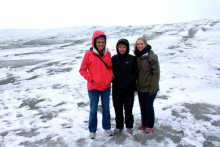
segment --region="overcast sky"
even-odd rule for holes
[[[220,0],[0,0],[0,29],[13,28],[33,29],[52,28],[58,28],[78,26],[89,26],[93,25],[104,26],[120,25],[124,26],[133,25],[145,25],[167,23],[172,23],[183,22],[201,19],[220,19]]]

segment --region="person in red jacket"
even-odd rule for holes
[[[111,130],[110,114],[109,103],[110,99],[111,81],[112,81],[114,77],[112,68],[112,64],[111,55],[107,48],[106,47],[106,36],[104,32],[97,30],[99,31],[95,31],[92,37],[92,46],[89,51],[86,52],[82,61],[81,66],[79,71],[82,76],[87,80],[87,86],[90,103],[89,125],[88,127],[90,132],[90,138],[93,139],[95,138],[97,127],[97,112],[98,108],[99,96],[101,96],[102,114],[102,128],[107,132],[105,133],[109,136],[113,136],[113,132]]]

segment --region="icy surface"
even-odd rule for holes
[[[220,146],[220,50],[220,20],[200,20],[198,21],[172,24],[141,26],[135,26],[123,27],[119,26],[105,27],[84,27],[46,30],[0,30],[0,141],[0,146],[5,147],[28,146],[26,147],[53,146],[69,147],[76,146],[129,146],[195,146],[199,147],[206,146]],[[140,124],[140,111],[137,94],[135,97],[135,101],[133,110],[135,121],[133,134],[128,134],[125,128],[120,135],[116,135],[112,137],[107,137],[104,133],[101,124],[102,116],[100,107],[98,115],[98,127],[96,139],[94,140],[89,139],[88,123],[89,111],[89,100],[85,80],[79,73],[79,68],[85,52],[90,48],[92,33],[96,30],[101,30],[105,32],[107,36],[107,46],[112,55],[116,54],[115,46],[118,39],[125,38],[129,40],[131,47],[130,54],[133,54],[133,46],[137,38],[142,36],[146,37],[154,52],[158,55],[161,69],[160,89],[154,103],[156,119],[155,128],[152,134],[147,134],[136,129]],[[110,101],[112,129],[115,128],[115,117],[113,105]]]

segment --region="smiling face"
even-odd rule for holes
[[[137,40],[136,46],[139,51],[142,51],[147,45],[142,39],[138,39],[140,40]]]
[[[105,47],[105,39],[101,38],[98,38],[96,41],[96,46],[98,51],[102,51]]]
[[[121,44],[123,45],[118,45],[118,49],[119,53],[123,55],[126,51],[126,45],[125,45]]]

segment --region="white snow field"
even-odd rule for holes
[[[163,24],[140,26],[132,26],[124,27],[120,26],[102,27],[95,26],[91,27],[78,27],[59,29],[37,30],[0,30],[0,147],[67,147],[80,146],[87,147],[91,146],[100,147],[110,147],[121,146],[132,147],[151,146],[180,147],[184,146],[191,147],[213,147],[220,146],[220,20],[209,20],[203,19],[190,22],[186,22],[171,24]],[[133,46],[137,38],[144,36],[152,47],[152,50],[158,55],[161,69],[160,85],[160,89],[154,103],[156,121],[153,133],[147,134],[137,129],[141,122],[140,111],[137,94],[135,100],[133,111],[135,120],[133,134],[128,134],[125,128],[120,134],[108,138],[105,134],[101,124],[102,118],[100,106],[98,117],[98,128],[96,138],[93,140],[89,138],[88,124],[89,112],[89,102],[86,81],[79,73],[79,68],[85,52],[90,49],[92,33],[96,30],[101,30],[105,32],[107,36],[107,46],[112,55],[116,54],[116,43],[118,39],[125,38],[129,40],[131,49],[129,53],[133,55]],[[112,128],[115,129],[115,117],[113,105],[110,98],[110,105]]]

